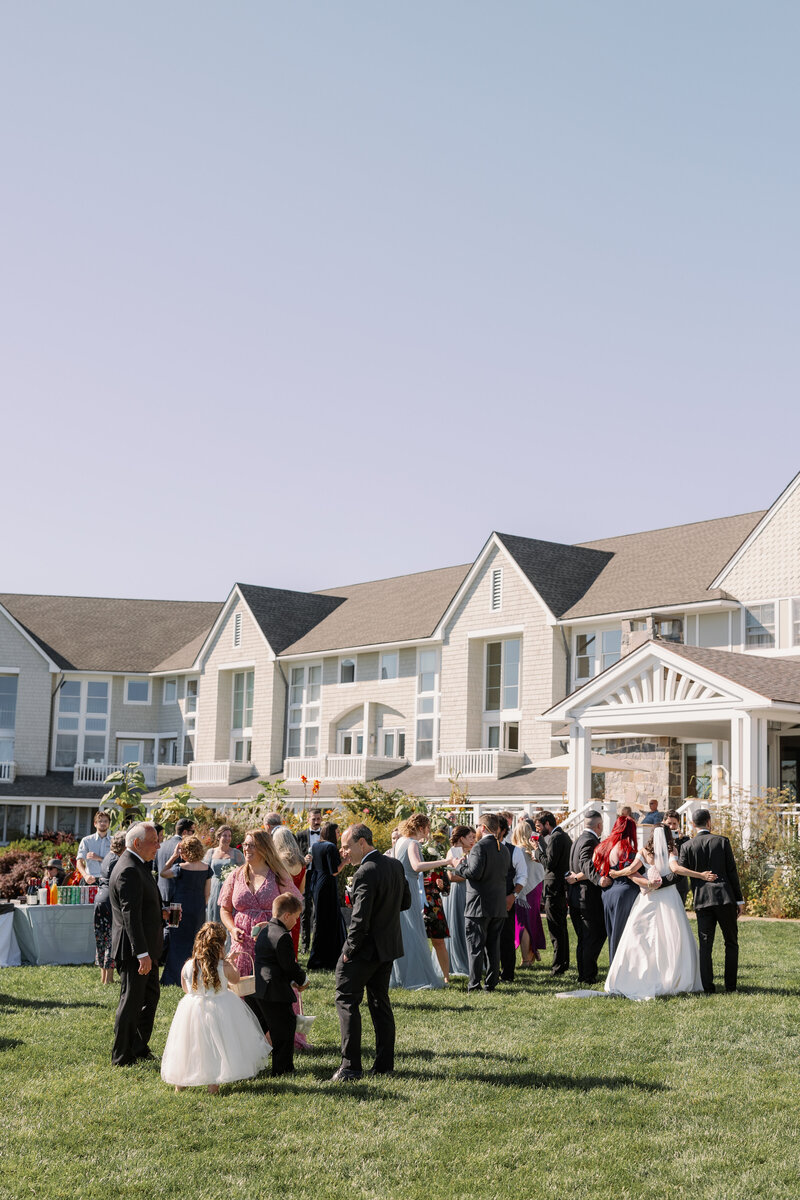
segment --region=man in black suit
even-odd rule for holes
[[[606,932],[602,899],[602,879],[594,866],[592,859],[602,828],[602,815],[594,809],[585,814],[585,829],[571,846],[569,862],[571,871],[567,877],[569,912],[577,937],[576,960],[579,983],[595,984],[598,972],[597,963],[599,954],[606,939]]]
[[[393,961],[404,954],[399,913],[411,907],[411,895],[402,864],[374,849],[371,830],[365,824],[354,824],[344,831],[341,846],[343,859],[358,867],[351,882],[352,912],[348,933],[336,969],[336,1005],[341,1031],[342,1063],[330,1080],[343,1083],[362,1077],[360,1004],[366,987],[368,1005],[375,1033],[376,1055],[370,1073],[374,1075],[390,1074],[394,1068],[395,1023],[388,992]]]
[[[469,855],[461,859],[455,867],[455,872],[466,879],[465,924],[469,963],[468,993],[480,990],[483,971],[486,965],[484,989],[490,992],[496,988],[500,973],[500,940],[507,913],[506,899],[510,860],[507,848],[501,843],[499,818],[493,814],[484,814],[477,825],[477,839]]]
[[[320,839],[322,811],[319,807],[309,809],[309,823],[308,828],[298,832],[296,838],[301,852],[304,856],[307,867],[304,895],[304,908],[302,916],[301,933],[303,951],[308,951],[311,939],[313,914],[313,893],[314,875],[311,849]]]
[[[190,818],[180,818],[176,823],[175,832],[170,838],[166,839],[158,846],[155,859],[158,888],[162,899],[166,904],[170,903],[174,892],[175,883],[174,879],[161,878],[160,872],[164,870],[168,861],[172,856],[184,835],[194,833],[194,821]]]
[[[254,967],[256,993],[272,1043],[271,1072],[273,1077],[294,1072],[293,1052],[297,1019],[292,1006],[297,998],[291,983],[296,983],[301,991],[307,986],[305,972],[296,960],[291,932],[302,911],[302,900],[291,893],[282,893],[273,902],[272,917],[266,925],[262,925],[256,941]]]
[[[126,849],[115,866],[110,878],[109,895],[112,912],[112,953],[121,981],[120,999],[116,1016],[112,1063],[121,1066],[152,1057],[148,1044],[160,995],[158,965],[163,946],[162,900],[150,866],[158,848],[158,837],[154,824],[138,823],[126,832]]]
[[[509,865],[506,884],[506,915],[500,938],[500,982],[514,982],[517,955],[516,938],[516,920],[514,908],[517,897],[522,893],[527,882],[527,863],[523,850],[512,843],[510,835],[514,816],[509,812],[499,812],[498,817],[502,842],[509,857]]]
[[[539,850],[540,860],[545,869],[544,886],[544,906],[553,949],[552,976],[562,975],[569,967],[569,948],[567,918],[566,876],[570,869],[571,839],[558,824],[554,815],[547,810],[536,816],[535,823],[539,837]]]
[[[675,847],[675,855],[680,861],[680,852],[683,846],[690,840],[688,836],[681,833],[680,817],[677,811],[669,808],[664,814],[662,824],[671,830]],[[675,875],[675,887],[684,905],[688,896],[689,880],[687,876]]]
[[[717,923],[722,930],[725,946],[724,983],[726,992],[736,991],[738,971],[738,920],[744,904],[736,865],[729,840],[723,836],[710,834],[710,811],[701,808],[695,811],[692,819],[696,830],[696,835],[682,846],[679,864],[696,871],[712,871],[718,878],[713,882],[692,879],[694,909],[697,917],[701,982],[706,993],[714,993],[712,953]]]

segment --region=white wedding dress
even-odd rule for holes
[[[227,1083],[255,1076],[265,1065],[271,1052],[255,1015],[240,997],[228,988],[222,963],[217,966],[222,988],[218,991],[207,991],[198,971],[197,991],[191,991],[193,960],[189,959],[184,965],[181,973],[190,990],[180,1001],[173,1018],[161,1062],[161,1075],[165,1082],[182,1087]]]
[[[702,991],[700,976],[698,947],[690,926],[681,898],[673,884],[651,892],[642,890],[635,901],[612,962],[604,987],[606,993],[638,1000],[681,993]],[[663,878],[670,870],[663,831],[657,829],[655,836],[655,866]]]

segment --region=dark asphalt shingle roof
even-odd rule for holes
[[[238,583],[238,587],[248,606],[273,651],[278,654],[318,626],[344,603],[345,596],[327,594],[309,593]]]
[[[582,598],[614,556],[611,552],[571,545],[555,543],[513,535],[497,533],[497,537],[519,566],[553,614],[559,617]]]
[[[0,594],[0,602],[46,652],[60,668],[69,670],[139,672],[152,671],[190,641],[206,635],[219,614],[222,605],[217,602],[149,600],[17,594]]]

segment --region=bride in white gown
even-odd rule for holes
[[[697,873],[679,865],[671,832],[659,826],[655,828],[653,837],[624,871],[610,871],[611,876],[629,875],[642,889],[634,904],[615,954],[604,986],[606,993],[641,1000],[663,995],[703,991],[700,977],[698,948],[681,899],[674,885],[674,875],[679,874],[711,881],[716,877],[711,872]],[[646,874],[637,875],[643,866]]]

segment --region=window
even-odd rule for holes
[[[339,749],[339,753],[345,755],[363,755],[363,733],[360,731],[339,731],[338,735]]]
[[[745,643],[746,647],[756,646],[771,647],[775,646],[775,606],[773,602],[768,604],[755,605],[745,610]]]
[[[499,723],[486,726],[485,739],[485,746],[490,749],[502,749],[510,751],[519,751],[520,746],[519,739],[519,721]]]
[[[792,646],[800,646],[800,599],[796,598],[792,600]],[[0,725],[3,723],[0,719]]]
[[[662,640],[683,643],[683,620],[679,618],[677,619],[660,619],[655,622],[655,635]]]
[[[237,612],[234,617],[233,630],[233,644],[234,648],[238,648],[241,646],[242,634],[242,616],[241,612]]]
[[[620,628],[599,632],[593,630],[577,634],[575,642],[575,682],[579,683],[591,679],[599,670],[604,670],[620,660],[622,635]]]
[[[198,687],[198,680],[196,679],[187,679],[186,684],[186,698],[185,709],[187,713],[196,712],[197,707]]]
[[[695,797],[699,799],[708,799],[711,795],[712,743],[685,744],[684,751],[684,761],[685,779],[684,796],[689,797]]]
[[[339,673],[339,684],[351,684],[355,682],[355,677],[356,665],[353,659],[348,658],[340,660]]]
[[[319,751],[320,711],[322,672],[321,663],[291,667],[289,675],[289,708],[287,742],[287,757],[316,757]]]
[[[165,679],[163,685],[163,704],[174,704],[177,700],[177,679]]]
[[[485,711],[496,711],[519,708],[520,650],[520,639],[511,639],[506,641],[488,643],[486,649],[486,668]]]
[[[596,638],[594,632],[590,633],[579,633],[576,637],[576,653],[575,658],[576,668],[575,675],[576,681],[582,681],[591,678],[595,673],[595,648]]]
[[[502,568],[496,568],[492,571],[491,588],[491,611],[496,612],[501,610],[502,602],[502,579],[503,575]]]
[[[28,828],[27,821],[29,810],[28,805],[1,805],[0,810],[0,843],[5,843],[28,836]],[[0,761],[2,761],[2,754],[0,754]]]
[[[99,764],[107,761],[107,746],[109,699],[109,681],[67,679],[57,691],[56,720],[56,734],[53,761],[53,769],[69,770],[78,763]]]
[[[233,701],[232,730],[240,730],[252,728],[253,706],[254,671],[235,673],[233,681]]]
[[[125,682],[125,704],[150,704],[150,679],[143,677],[139,678],[127,678]]]
[[[397,679],[399,672],[399,653],[396,651],[381,653],[380,664],[380,680]]]
[[[621,630],[607,630],[602,633],[602,669],[604,670],[618,661],[621,656]]]
[[[250,763],[251,759],[251,751],[252,743],[250,739],[239,739],[234,742],[234,753],[233,757],[235,762],[240,763]]]
[[[438,722],[437,718],[438,700],[438,652],[434,650],[420,650],[418,654],[416,744],[415,757],[416,761],[429,761],[433,759],[436,747]]]
[[[95,807],[59,806],[46,806],[45,811],[44,829],[49,832],[60,832],[69,834],[78,839],[90,833],[92,829],[92,818]]]
[[[383,740],[382,744],[383,756],[387,758],[405,758],[405,731],[397,729],[383,730]]]
[[[18,679],[16,675],[0,675],[0,762],[10,762],[14,760],[16,710]]]

